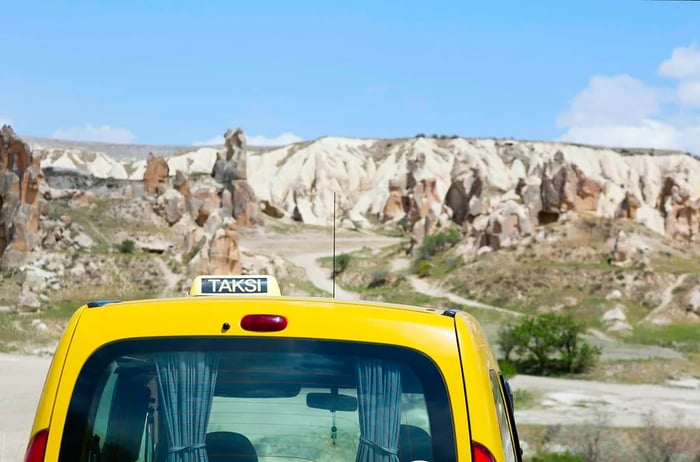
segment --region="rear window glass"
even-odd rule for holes
[[[392,346],[349,342],[280,339],[188,339],[127,340],[107,345],[92,355],[79,375],[70,403],[59,457],[61,461],[139,462],[162,461],[267,461],[271,462],[326,461],[452,461],[456,459],[452,418],[442,374],[430,359],[417,351]]]

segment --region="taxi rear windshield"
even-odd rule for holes
[[[293,339],[225,339],[189,338],[185,339],[126,340],[104,346],[90,357],[79,375],[69,406],[60,452],[59,461],[139,462],[220,461],[255,462],[346,461],[358,462],[451,461],[456,460],[452,417],[443,378],[435,364],[420,352],[395,346],[348,342]]]

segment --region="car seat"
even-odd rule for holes
[[[431,462],[433,458],[432,449],[432,440],[430,435],[424,430],[419,427],[411,425],[401,425],[399,435],[399,450],[398,454],[400,462],[409,462],[418,460]]]
[[[242,434],[231,432],[218,431],[206,434],[206,446],[208,458],[212,462],[258,462],[258,458],[256,450],[250,440]]]

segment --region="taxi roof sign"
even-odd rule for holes
[[[217,275],[203,275],[196,277],[193,281],[189,294],[190,296],[211,295],[236,295],[240,296],[253,295],[259,295],[280,296],[281,292],[277,281],[274,277],[267,275],[247,275],[243,276],[239,275],[235,276]]]

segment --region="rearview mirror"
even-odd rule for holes
[[[306,402],[308,407],[316,409],[324,409],[332,412],[339,411],[352,412],[357,410],[357,398],[352,396],[333,393],[309,393],[307,395]]]

